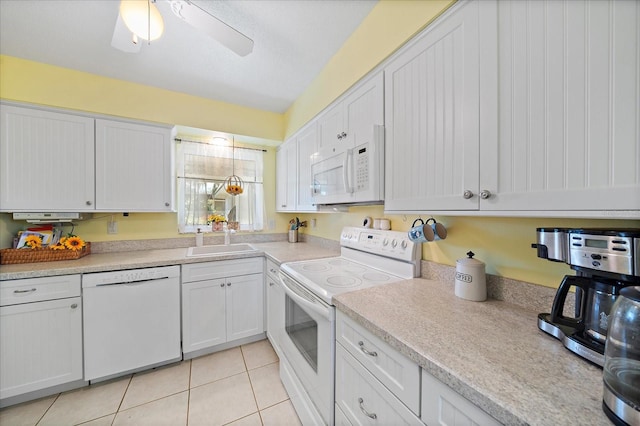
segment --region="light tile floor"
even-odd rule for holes
[[[270,426],[301,425],[279,377],[279,364],[277,356],[267,339],[257,342],[145,372],[135,374],[0,410],[0,426],[63,426],[80,424],[93,426],[150,425],[176,425],[201,426],[215,425],[254,426]]]

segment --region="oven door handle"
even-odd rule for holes
[[[290,298],[300,305],[312,311],[328,321],[332,321],[332,312],[331,308],[327,307],[317,300],[313,299],[287,284],[288,277],[286,279],[280,272],[279,277],[280,281],[285,292]]]

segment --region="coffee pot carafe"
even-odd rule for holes
[[[565,276],[559,287],[553,303],[550,318],[552,322],[570,327],[601,344],[605,344],[607,334],[610,312],[621,290],[626,285],[615,280],[609,280],[595,277],[573,276]],[[576,287],[575,310],[575,317],[568,317],[564,315],[566,301],[571,287]]]
[[[605,359],[603,369],[603,380],[604,384],[603,397],[603,410],[616,425],[640,425],[640,286],[630,286],[621,290],[616,302],[612,308],[605,348]]]

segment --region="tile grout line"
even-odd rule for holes
[[[187,392],[188,390],[187,401],[186,426],[190,425],[189,424],[190,402],[191,385],[192,381],[193,364],[193,360],[191,358],[189,361],[189,380],[188,387]]]
[[[44,412],[36,422],[35,425],[36,426],[42,421],[45,416],[49,411],[56,401],[58,400],[62,393],[58,393],[53,401],[50,405]]]
[[[260,407],[259,407],[252,381],[246,361],[244,352],[243,347],[245,345],[241,345],[240,348],[247,375],[251,389],[252,395],[255,403],[256,409],[260,419],[261,424],[264,425],[264,423],[262,419],[262,415],[260,413]]]

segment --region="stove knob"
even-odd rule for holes
[[[402,240],[401,244],[401,248],[404,249],[408,248],[407,247],[407,242],[406,240]]]
[[[397,242],[394,238],[392,241],[392,247],[396,248],[395,247],[397,246]]]
[[[388,240],[389,239],[385,238],[383,240],[383,246],[389,245],[388,244]]]

